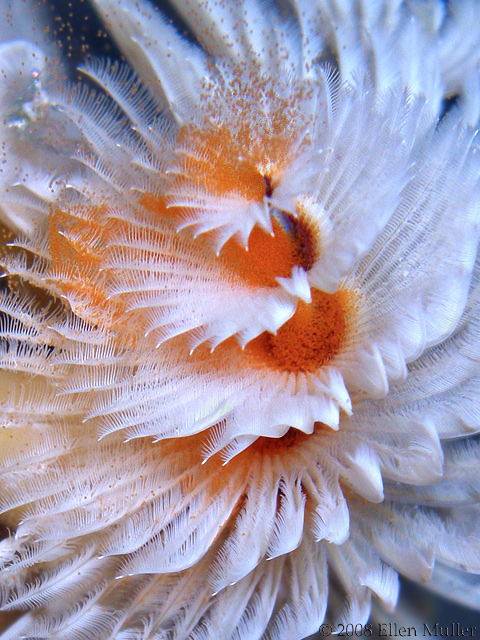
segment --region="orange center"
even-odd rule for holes
[[[265,332],[253,340],[246,346],[245,351],[252,356],[254,361],[260,361],[278,370],[297,373],[302,372],[314,371],[329,361],[338,354],[345,340],[347,324],[346,320],[350,305],[350,295],[345,291],[341,290],[333,294],[329,294],[318,290],[312,290],[312,302],[308,304],[300,301],[294,315],[278,331],[276,335]]]
[[[227,267],[239,275],[250,285],[259,286],[274,287],[278,285],[275,277],[290,277],[293,265],[301,266],[306,270],[311,269],[315,256],[315,250],[312,240],[312,235],[305,221],[288,213],[274,210],[272,217],[273,236],[256,226],[251,232],[248,243],[248,250],[242,246],[232,237],[222,248],[220,259]]]

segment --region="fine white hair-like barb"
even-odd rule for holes
[[[88,59],[80,86],[59,81],[63,69],[38,25],[49,23],[40,8],[21,3],[22,15],[4,15],[0,59],[2,161],[0,191],[5,287],[0,296],[0,521],[9,533],[0,541],[0,608],[24,613],[1,635],[2,640],[52,638],[92,640],[302,640],[323,622],[367,623],[372,596],[392,610],[398,597],[398,572],[474,607],[480,602],[480,458],[479,213],[480,30],[477,1],[257,0],[171,0],[188,39],[146,0],[90,0],[126,61]]]

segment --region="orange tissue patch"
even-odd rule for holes
[[[265,194],[265,186],[262,174],[257,167],[251,153],[247,155],[244,151],[252,146],[247,132],[238,131],[236,136],[227,126],[216,126],[203,129],[187,127],[181,129],[178,139],[178,154],[181,158],[180,165],[182,175],[178,176],[176,188],[195,186],[195,190],[221,197],[230,194],[234,194],[243,198],[248,201],[262,201]]]
[[[144,193],[140,198],[138,203],[150,212],[154,214],[157,219],[164,220],[178,220],[178,209],[168,207],[165,199],[158,195],[151,193]]]
[[[52,263],[54,270],[67,270],[73,274],[84,274],[98,266],[99,261],[93,248],[97,243],[100,236],[100,225],[93,220],[81,219],[73,215],[69,212],[58,209],[52,212],[49,219],[49,246]]]
[[[343,290],[330,294],[317,290],[312,290],[312,301],[309,305],[300,300],[294,315],[278,330],[276,335],[265,332],[250,342],[245,348],[245,352],[258,362],[277,370],[296,373],[316,371],[339,353],[345,342],[348,321],[352,311],[352,296],[349,291]]]
[[[219,258],[230,270],[237,274],[247,283],[254,286],[274,287],[278,285],[275,277],[290,277],[293,266],[297,265],[308,271],[312,266],[315,256],[315,245],[310,230],[303,220],[284,212],[275,212],[279,215],[272,216],[273,236],[256,225],[249,236],[248,250],[237,242],[235,238],[231,238],[222,248]]]
[[[76,215],[80,212],[74,209],[70,212],[57,209],[50,214],[49,223],[49,247],[52,269],[50,280],[56,284],[79,316],[94,324],[104,324],[107,319],[111,320],[113,309],[107,298],[104,285],[104,276],[101,270],[104,246],[104,237],[106,233],[103,210],[88,207],[84,215]]]

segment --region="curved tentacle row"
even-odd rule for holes
[[[479,2],[353,1],[171,0],[192,37],[188,40],[145,0],[91,0],[108,31],[120,46],[127,63],[87,60],[84,87],[60,83],[61,68],[37,28],[47,18],[34,6],[31,29],[17,21],[0,33],[2,166],[0,174],[0,206],[5,287],[0,295],[0,521],[8,532],[0,542],[0,609],[25,612],[1,635],[2,640],[50,638],[97,640],[299,640],[315,632],[323,620],[366,623],[373,595],[390,611],[396,606],[399,572],[476,607],[480,601],[479,416],[480,366],[479,156],[478,152],[480,29],[472,19]],[[455,92],[458,106],[446,112],[445,100]]]

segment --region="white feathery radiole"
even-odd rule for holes
[[[400,573],[472,607],[480,601],[479,455],[479,185],[478,128],[480,108],[478,1],[308,0],[171,0],[181,26],[172,25],[149,0],[89,0],[125,60],[86,59],[79,84],[67,84],[60,54],[46,39],[50,16],[28,2],[0,23],[2,165],[0,171],[3,289],[0,295],[0,520],[7,533],[0,543],[0,610],[20,612],[0,639],[75,638],[89,640],[300,640],[317,631],[322,622],[367,624],[373,599],[389,612],[396,608]]]

